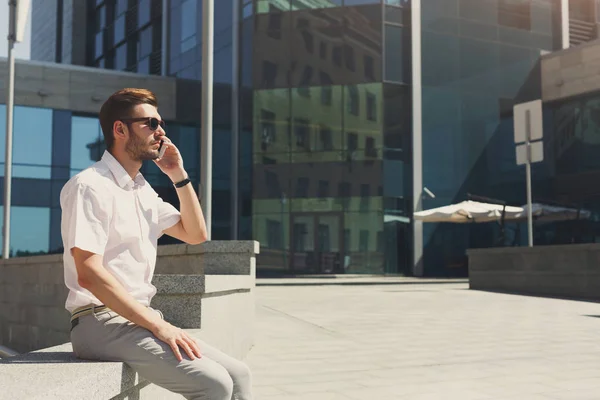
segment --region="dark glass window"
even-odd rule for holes
[[[360,105],[359,92],[356,86],[352,85],[347,87],[347,106],[350,113],[358,116],[360,112]]]
[[[138,13],[138,27],[141,27],[150,22],[151,14],[151,0],[139,0]]]
[[[124,44],[115,49],[115,57],[114,68],[117,70],[123,70],[127,69],[128,65],[127,60],[127,46],[128,45]]]
[[[371,93],[367,92],[366,101],[367,99],[367,118],[372,121],[377,121],[377,100],[375,96]]]
[[[184,0],[181,5],[181,35],[180,46],[181,54],[193,48],[197,45],[197,0]]]
[[[385,32],[386,42],[385,47],[385,80],[395,82],[407,82],[405,72],[406,64],[405,60],[409,59],[408,55],[409,47],[404,45],[404,28],[392,25],[385,25]]]
[[[96,17],[95,22],[95,34],[104,30],[106,26],[106,7],[102,6],[96,9],[95,16]]]
[[[51,179],[52,154],[51,150],[52,146],[53,124],[52,110],[48,109],[29,107],[16,106],[14,110],[13,145],[13,169],[12,173],[15,178],[34,178]],[[1,140],[5,140],[5,128],[3,125],[2,136]],[[4,161],[4,152],[2,151],[1,159]]]
[[[128,10],[128,0],[117,0],[116,2],[115,15],[119,16],[120,15],[124,13]]]
[[[531,6],[530,1],[514,0],[498,0],[498,22],[500,25],[525,30],[531,30]]]
[[[125,22],[126,24],[126,19],[125,15],[122,15],[115,20],[114,27],[114,43],[117,44],[124,40],[125,38],[126,29]]]
[[[318,197],[321,198],[329,197],[330,193],[329,194],[330,188],[329,190],[330,185],[329,181],[323,180],[319,180],[318,187]]]

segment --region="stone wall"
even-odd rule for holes
[[[564,50],[551,53],[546,55],[541,58],[542,83],[542,98],[544,102],[553,101],[600,91],[600,40],[595,41],[583,44]]]
[[[600,244],[583,244],[579,245],[567,245],[503,248],[481,249],[472,249],[467,251],[469,259],[469,280],[471,289],[503,292],[521,294],[579,299],[600,300]]]
[[[156,273],[153,281],[158,291],[151,305],[163,311],[167,320],[183,328],[200,329],[198,335],[209,340],[222,350],[243,357],[253,344],[254,305],[253,292],[255,281],[255,255],[258,251],[258,242],[227,241],[223,242],[208,242],[198,246],[182,245],[159,246]],[[0,344],[21,353],[49,347],[69,342],[70,316],[64,307],[67,294],[63,275],[62,254],[0,260]]]

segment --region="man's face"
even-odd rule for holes
[[[136,161],[153,160],[157,159],[159,154],[158,150],[160,141],[165,134],[164,130],[159,126],[156,130],[152,130],[148,121],[140,121],[128,124],[129,136],[125,146],[126,151],[132,159]],[[135,107],[131,116],[132,119],[137,118],[157,118],[160,122],[161,118],[156,108],[147,104],[142,104]]]

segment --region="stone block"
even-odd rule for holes
[[[191,255],[183,255],[179,256],[158,257],[155,270],[155,274],[183,274],[200,275],[204,274],[204,266],[201,259],[197,256]]]
[[[205,275],[196,275],[164,274],[159,274],[154,276],[153,283],[156,286],[158,294],[176,295],[187,294],[202,294],[205,290]]]
[[[200,294],[196,295],[163,295],[155,295],[152,301],[152,307],[160,310],[164,314],[165,320],[182,329],[196,329],[201,328],[202,298]]]

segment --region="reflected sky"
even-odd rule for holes
[[[40,252],[47,252],[49,249],[49,243],[50,209],[38,207],[25,207],[11,206],[11,238],[10,247],[14,255],[17,251]],[[0,224],[3,225],[4,211],[4,207],[0,205]]]

